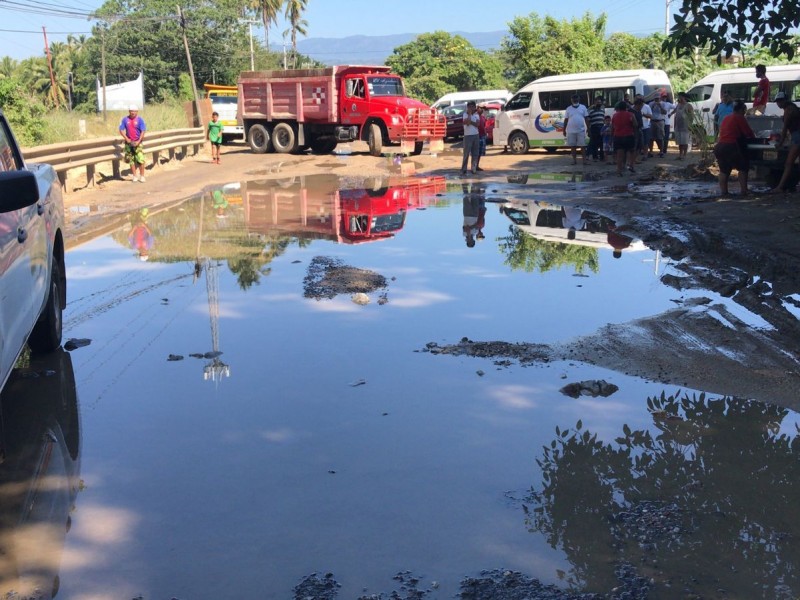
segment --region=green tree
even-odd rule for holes
[[[596,273],[599,269],[599,261],[597,249],[590,247],[573,244],[557,243],[540,240],[512,225],[509,229],[509,235],[498,240],[500,252],[506,256],[504,263],[514,270],[522,270],[526,272],[538,272],[542,273],[567,267],[572,267],[576,273],[583,273],[587,270]]]
[[[42,142],[45,126],[43,118],[45,107],[38,97],[30,91],[30,88],[18,79],[13,76],[0,78],[0,105],[9,121],[20,144],[24,146],[32,146]]]
[[[533,80],[544,76],[570,73],[607,70],[604,54],[606,18],[605,13],[596,18],[589,13],[578,19],[560,21],[548,16],[544,18],[539,17],[535,12],[526,17],[516,17],[509,25],[509,35],[503,39],[501,51],[507,66],[507,74],[517,87],[521,87]]]
[[[682,0],[669,36],[664,43],[664,49],[669,55],[692,56],[698,48],[710,56],[729,57],[734,53],[741,53],[748,45],[768,48],[771,56],[784,56],[791,60],[798,49],[794,33],[800,25],[800,0],[761,0],[750,2],[739,0]]]
[[[496,56],[474,48],[465,38],[442,31],[418,35],[413,42],[395,48],[385,63],[405,79],[409,95],[431,103],[446,92],[503,88],[505,84],[502,74],[502,64]]]
[[[265,48],[269,49],[269,30],[270,26],[277,23],[278,16],[285,0],[251,0],[250,6],[254,11],[260,15],[264,29],[264,44]]]
[[[0,61],[0,79],[13,77],[19,66],[19,62],[9,56],[4,56]]]

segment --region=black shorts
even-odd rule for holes
[[[211,144],[218,147],[222,145],[222,140],[217,140],[219,141],[211,141]]]
[[[626,151],[635,149],[635,136],[630,136],[616,137],[616,135],[613,139],[613,146],[615,150],[624,150]]]
[[[721,143],[717,143],[714,149],[714,154],[717,159],[720,172],[726,175],[730,175],[731,171],[735,168],[740,172],[749,170],[749,158],[743,155],[738,144]]]

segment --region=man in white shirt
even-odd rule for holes
[[[649,157],[653,156],[651,152],[649,152],[652,137],[651,126],[651,120],[653,115],[652,110],[648,104],[644,102],[641,107],[641,111],[643,120],[642,137],[643,135],[642,143],[643,145],[641,155],[642,160],[645,160]]]
[[[675,106],[671,101],[670,103],[667,93],[662,93],[661,100],[662,109],[666,116],[664,124],[664,134],[663,153],[666,154],[668,150],[672,121],[671,114]]]
[[[565,111],[564,134],[566,141],[566,146],[571,148],[572,152],[573,165],[577,164],[577,151],[580,147],[584,165],[588,164],[587,158],[584,151],[588,127],[588,110],[586,106],[580,103],[580,96],[574,93],[571,104]]]
[[[462,175],[466,175],[468,163],[471,159],[471,171],[474,175],[477,170],[479,159],[479,131],[478,126],[480,122],[480,118],[477,112],[475,101],[469,101],[463,116],[463,125],[464,129],[463,142],[463,154],[461,172]]]

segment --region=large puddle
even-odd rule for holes
[[[342,191],[335,176],[235,183],[166,210],[134,214],[125,228],[72,250],[67,256],[70,303],[65,316],[65,338],[91,339],[91,344],[58,355],[55,366],[31,364],[38,377],[18,375],[3,393],[3,429],[13,427],[6,408],[50,381],[48,419],[67,422],[45,450],[33,448],[34,457],[60,450],[47,510],[37,513],[15,504],[3,524],[4,566],[0,574],[18,590],[15,572],[34,578],[39,590],[60,586],[59,599],[291,598],[304,576],[334,574],[343,600],[398,591],[401,597],[453,598],[465,579],[488,569],[514,570],[565,590],[604,594],[638,585],[635,597],[793,598],[800,594],[798,412],[715,392],[713,387],[668,385],[563,357],[524,364],[491,356],[435,355],[429,345],[458,343],[462,338],[551,345],[599,333],[606,325],[653,319],[706,293],[665,286],[660,280],[676,268],[607,216],[558,205],[558,198],[574,193],[575,180],[482,185],[438,178],[365,180],[363,189]],[[75,483],[77,465],[73,380],[80,400],[81,482]],[[724,297],[713,300],[755,327],[767,325]],[[41,490],[41,470],[33,458],[25,487]],[[2,479],[20,487],[16,470]]]

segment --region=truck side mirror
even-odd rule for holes
[[[15,170],[0,172],[0,213],[5,213],[17,210],[31,206],[39,201],[39,189],[35,174],[26,170]]]

